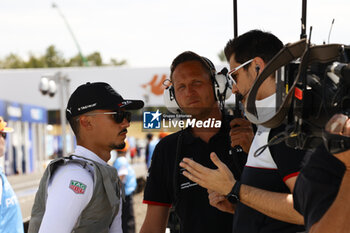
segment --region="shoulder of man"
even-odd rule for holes
[[[67,162],[69,163],[59,165],[52,175],[48,185],[58,185],[71,190],[76,194],[85,194],[86,190],[93,187],[94,179],[94,172],[88,164],[85,168],[82,164],[73,162]]]

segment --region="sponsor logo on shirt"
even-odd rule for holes
[[[188,170],[184,169],[186,168],[181,168],[180,166],[180,175],[181,175],[183,180],[180,180],[180,189],[182,190],[190,188],[194,186],[197,186],[198,184],[190,180],[184,176],[183,177],[183,172]],[[193,160],[193,157],[187,156],[183,156],[189,158]]]
[[[79,194],[84,194],[87,186],[84,184],[80,182],[73,180],[71,180],[70,183],[69,188],[73,190],[74,193]]]

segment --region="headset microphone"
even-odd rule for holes
[[[258,74],[260,70],[260,66],[256,66],[255,68],[256,70],[257,75]]]

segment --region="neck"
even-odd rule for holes
[[[111,150],[107,148],[101,148],[101,147],[91,143],[89,143],[85,141],[77,141],[77,145],[81,146],[93,152],[94,153],[99,157],[106,162],[110,159],[110,152]]]
[[[257,94],[256,98],[257,100],[261,100],[266,98],[276,93],[276,87],[275,78],[271,76],[270,77],[266,79],[260,87]]]

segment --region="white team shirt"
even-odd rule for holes
[[[38,233],[70,233],[75,225],[78,218],[83,210],[92,198],[94,182],[93,181],[93,174],[88,171],[88,170],[77,164],[69,164],[65,166],[61,166],[56,170],[48,184],[48,195],[46,204],[46,208],[40,228]],[[73,154],[87,158],[102,164],[108,164],[91,151],[81,146],[77,146],[75,151]],[[112,233],[122,233],[121,220],[122,204],[122,200],[120,200],[120,207],[117,215],[114,219],[109,232]],[[77,194],[69,187],[72,180],[81,183],[85,185],[85,189],[83,194]],[[93,171],[93,166],[89,169]]]

